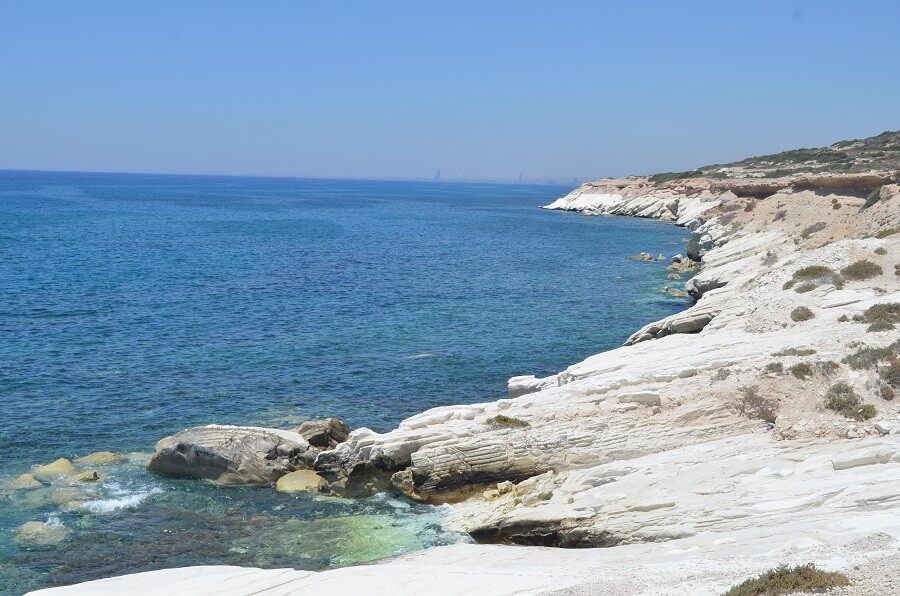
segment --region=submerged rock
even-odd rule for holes
[[[348,425],[337,418],[330,417],[324,419],[307,421],[301,424],[295,431],[306,439],[311,446],[321,449],[334,449],[337,445],[346,441],[349,435],[350,429]]]
[[[6,481],[3,486],[5,489],[12,490],[26,490],[39,489],[45,486],[33,476],[30,474],[22,474],[15,478]]]
[[[644,261],[651,262],[655,260],[652,254],[646,252],[643,252],[627,257],[632,260]]]
[[[104,478],[98,472],[94,471],[86,471],[73,475],[70,479],[74,482],[97,482],[102,480]]]
[[[29,521],[22,525],[19,529],[16,535],[16,541],[23,546],[55,546],[64,540],[72,532],[60,522],[49,522]]]
[[[298,470],[287,474],[278,479],[276,483],[276,490],[284,493],[307,492],[313,493],[322,491],[328,487],[329,482],[311,470]]]
[[[160,440],[147,467],[150,471],[171,476],[209,479],[225,485],[256,484],[270,484],[286,474],[299,469],[310,469],[318,452],[299,434],[294,432],[254,427],[211,425],[191,428]]]
[[[75,463],[86,466],[103,465],[115,464],[125,462],[126,458],[118,454],[106,451],[102,451],[93,453],[75,460]]]

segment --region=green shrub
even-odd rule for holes
[[[843,382],[839,382],[832,386],[826,394],[825,401],[825,407],[839,413],[845,417],[860,421],[867,420],[873,417],[877,414],[877,410],[871,404],[863,404],[851,386]]]
[[[890,386],[894,388],[900,388],[900,358],[893,357],[888,365],[879,367],[878,373],[882,380]]]
[[[530,423],[524,420],[500,414],[486,420],[487,424],[498,427],[520,428],[531,427]]]
[[[816,361],[813,366],[815,372],[821,375],[825,376],[829,376],[833,374],[837,371],[840,367],[838,363],[833,361]]]
[[[841,272],[845,277],[855,280],[865,280],[882,274],[883,270],[879,265],[869,260],[863,259],[852,264],[842,269]]]
[[[875,323],[900,323],[900,303],[880,303],[870,307],[865,311],[861,317],[854,317],[855,320],[872,324]]]
[[[788,280],[782,287],[782,289],[787,290],[791,288],[796,284],[795,280],[791,279],[793,280]]]
[[[895,396],[895,392],[893,388],[887,385],[881,387],[880,391],[880,395],[884,400],[889,401],[893,400]]]
[[[882,187],[877,187],[868,194],[864,203],[861,209],[866,209],[872,206],[879,200],[880,196],[880,192]]]
[[[790,317],[793,321],[798,322],[806,321],[811,319],[815,316],[813,312],[808,308],[804,306],[799,306],[791,311]]]
[[[874,250],[875,255],[883,256],[887,254],[887,250],[883,247],[879,247]]]
[[[808,239],[811,235],[816,233],[822,230],[828,226],[823,222],[818,222],[809,226],[802,231],[800,235],[803,239]]]
[[[806,282],[800,285],[801,286],[796,287],[795,292],[800,293],[806,293],[815,289],[818,287],[816,284],[810,282]]]
[[[776,357],[799,356],[807,356],[812,355],[817,353],[816,349],[804,348],[788,348],[772,354],[772,355]]]
[[[900,340],[899,340],[887,346],[878,348],[869,347],[861,348],[856,352],[845,357],[842,362],[849,365],[851,369],[855,370],[866,369],[873,367],[882,360],[887,360],[900,353]]]
[[[793,365],[789,368],[790,372],[796,377],[802,380],[809,378],[813,373],[813,369],[809,363],[804,362]]]
[[[782,362],[772,362],[765,365],[764,371],[768,373],[775,373],[779,374],[783,373],[784,368]]]
[[[883,322],[877,322],[870,325],[866,330],[868,332],[878,332],[895,329],[895,325],[891,323]]]
[[[656,174],[649,177],[649,181],[655,183],[660,183],[684,179],[698,177],[703,175],[702,170],[693,170],[695,171],[679,172],[669,172]]]
[[[832,204],[832,208],[835,210],[841,209],[842,205],[840,204],[842,203],[836,202]]]
[[[880,239],[886,238],[895,234],[900,233],[900,227],[896,228],[893,228],[882,230],[876,233],[874,237]]]
[[[790,568],[786,564],[765,572],[754,578],[749,579],[731,588],[724,596],[776,596],[799,592],[822,591],[835,587],[848,586],[850,582],[845,575],[835,572],[828,572],[820,570],[812,564]]]
[[[819,265],[812,265],[800,269],[794,272],[793,279],[798,280],[808,280],[833,275],[834,271],[825,266]]]

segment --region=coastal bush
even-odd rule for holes
[[[816,361],[813,366],[815,373],[819,374],[823,376],[829,376],[838,370],[840,366],[837,362],[831,361]]]
[[[871,404],[863,404],[856,393],[851,386],[844,382],[838,382],[831,387],[826,394],[825,407],[839,413],[845,417],[860,421],[867,420],[873,417],[877,414],[877,410]]]
[[[900,276],[900,264],[896,264],[894,267],[895,276]]]
[[[863,322],[871,324],[878,323],[884,323],[891,324],[900,323],[900,303],[879,303],[870,307],[860,315],[854,316],[853,320],[857,322]]]
[[[828,266],[818,265],[812,265],[810,266],[804,267],[794,272],[793,279],[798,280],[810,280],[832,275],[835,273]]]
[[[875,255],[883,256],[887,254],[887,250],[883,247],[879,247],[874,250]]]
[[[863,259],[852,264],[842,269],[841,272],[845,277],[855,280],[865,280],[882,274],[883,270],[879,265],[869,260]]]
[[[842,203],[836,202],[832,204],[832,208],[835,210],[841,209],[842,205],[840,204]]]
[[[877,187],[870,192],[867,196],[865,201],[861,209],[867,209],[875,204],[879,200],[880,196],[880,192],[882,187]]]
[[[772,354],[772,355],[776,357],[797,356],[807,356],[812,355],[817,353],[816,349],[806,348],[788,348]]]
[[[782,287],[783,290],[787,290],[792,288],[796,283],[796,281],[792,279],[785,282],[785,283]]]
[[[702,170],[692,170],[694,171],[680,172],[669,172],[656,174],[649,177],[649,181],[655,183],[660,183],[684,179],[698,177],[703,175]]]
[[[889,386],[895,388],[900,388],[900,359],[895,356],[891,358],[889,365],[878,367],[878,373],[884,383],[885,382]]]
[[[521,419],[500,414],[486,420],[487,424],[498,427],[517,428],[523,428],[531,426],[529,422]]]
[[[870,325],[866,330],[868,332],[880,332],[894,329],[895,325],[891,323],[883,322],[877,322]]]
[[[836,587],[849,586],[849,579],[842,573],[819,570],[814,564],[808,564],[791,568],[784,565],[765,572],[754,578],[749,579],[731,588],[724,596],[775,596],[800,592],[821,591]]]
[[[808,239],[811,235],[820,231],[828,225],[824,222],[818,222],[809,226],[802,231],[800,235],[803,239]]]
[[[802,380],[804,380],[812,376],[813,372],[812,366],[809,363],[803,362],[794,365],[790,367],[790,371],[792,375]]]
[[[771,373],[782,374],[784,369],[782,362],[771,362],[766,365],[764,369],[765,373]]]
[[[795,288],[795,292],[800,293],[806,293],[811,291],[819,287],[815,284],[810,282],[806,282]]]
[[[813,312],[808,308],[804,306],[799,306],[791,311],[790,317],[793,321],[798,322],[806,321],[811,319],[815,316]]]
[[[786,214],[787,214],[786,210],[781,209],[781,210],[776,211],[776,212],[774,216],[773,221],[779,221],[785,218]]]
[[[856,370],[867,369],[873,367],[881,361],[887,360],[896,355],[900,352],[900,340],[889,345],[879,348],[868,347],[862,348],[856,352],[845,357],[842,362],[849,365],[851,369]]]
[[[885,385],[880,388],[880,395],[885,401],[889,401],[893,400],[896,394],[893,388],[887,385]]]
[[[722,381],[728,378],[731,374],[731,370],[727,368],[721,368],[717,370],[717,371],[713,379],[717,381]]]
[[[890,228],[888,229],[882,230],[876,233],[874,237],[878,239],[883,239],[898,233],[900,233],[900,228]]]

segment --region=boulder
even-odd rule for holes
[[[329,482],[311,470],[298,470],[287,474],[279,478],[276,483],[276,490],[285,493],[307,492],[314,493],[327,489]]]
[[[336,418],[331,417],[323,419],[307,421],[301,424],[295,431],[302,436],[312,446],[324,450],[334,449],[337,445],[346,441],[349,435],[350,429],[348,425],[342,421]]]
[[[284,475],[295,470],[311,468],[318,452],[298,433],[280,430],[255,427],[211,425],[191,428],[165,438],[157,443],[155,452],[148,465],[148,470],[170,476],[210,479],[224,485],[238,485],[242,484],[261,485],[271,484]]]
[[[75,472],[75,469],[71,461],[65,458],[60,458],[51,463],[35,467],[31,473],[33,476],[38,478],[45,477],[55,477],[69,475]]]
[[[655,260],[652,254],[646,252],[643,252],[627,257],[632,260],[645,261],[651,262]]]

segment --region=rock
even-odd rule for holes
[[[646,252],[643,252],[627,257],[632,260],[644,261],[651,262],[655,260],[652,254]]]
[[[684,256],[680,254],[675,254],[671,259],[671,263],[674,264],[680,263],[685,260]]]
[[[323,419],[307,421],[301,424],[295,431],[302,436],[312,446],[324,450],[329,450],[334,448],[339,444],[347,440],[350,430],[347,424],[336,418],[331,417]]]
[[[658,261],[662,261],[666,260],[666,258],[664,254],[660,253],[657,257],[656,260]]]
[[[683,279],[681,275],[677,273],[672,273],[667,276],[668,281],[669,280],[678,280]]]
[[[298,470],[287,474],[279,478],[276,483],[276,491],[285,493],[308,492],[313,493],[322,491],[328,487],[329,482],[311,470]]]
[[[76,459],[75,463],[86,466],[105,465],[121,463],[127,460],[124,457],[114,453],[106,451],[100,451]]]
[[[36,467],[32,471],[32,475],[38,478],[43,478],[56,477],[66,475],[70,475],[75,472],[75,468],[70,460],[64,458],[60,458],[51,463]]]
[[[39,547],[54,546],[62,541],[72,532],[61,523],[53,521],[49,522],[29,521],[22,525],[19,529],[16,535],[16,541],[23,546],[35,546]]]
[[[270,484],[289,472],[311,468],[317,453],[302,436],[294,432],[254,427],[209,425],[191,428],[165,438],[157,443],[155,452],[147,467],[150,471],[171,476],[209,479],[225,485],[252,484],[259,485]]]
[[[658,392],[646,391],[638,392],[624,393],[619,395],[618,398],[619,403],[631,403],[655,406],[660,406],[661,404],[660,394]]]
[[[884,435],[891,434],[894,427],[891,423],[884,421],[878,421],[874,423],[875,430],[877,430],[879,434]]]
[[[26,490],[39,489],[44,487],[44,485],[30,474],[23,474],[13,479],[8,480],[3,484],[4,488],[11,490]]]
[[[852,426],[848,427],[845,433],[846,438],[851,439],[855,439],[860,437],[860,433],[856,427]]]
[[[101,481],[103,477],[95,471],[86,471],[74,475],[70,478],[74,482],[96,482]]]

